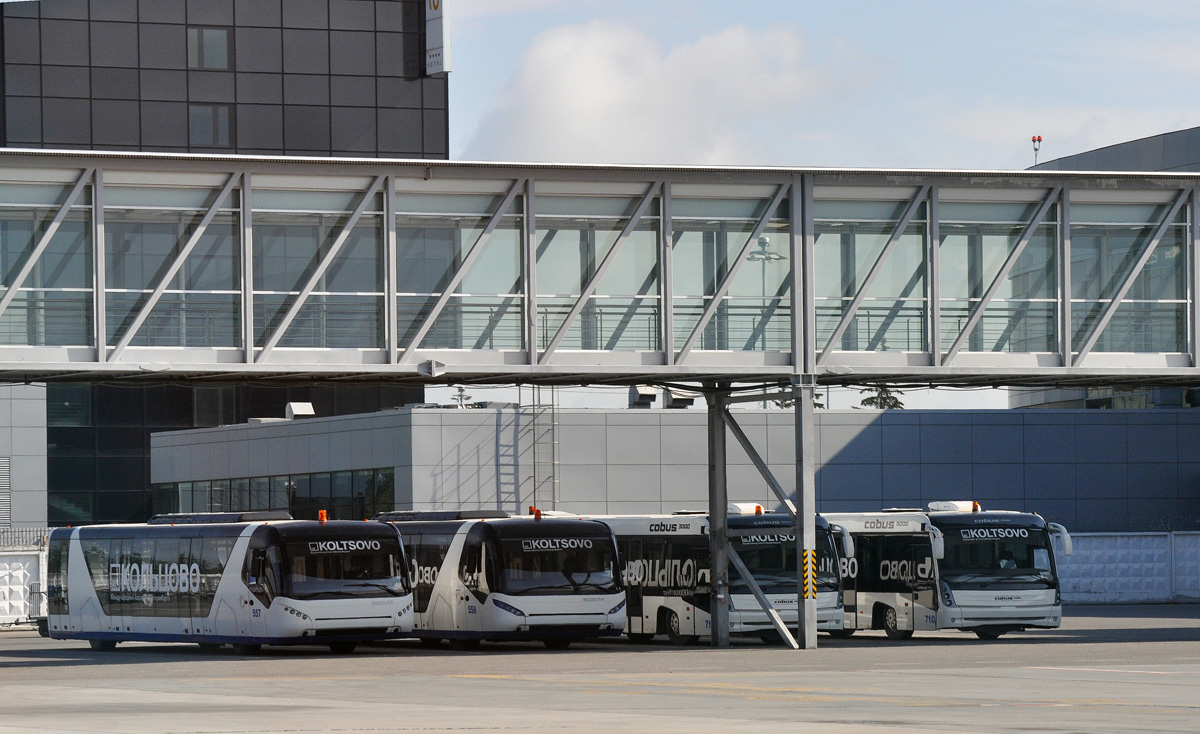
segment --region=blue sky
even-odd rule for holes
[[[1193,91],[1200,46],[1200,4],[1171,0],[958,2],[714,0],[448,0],[453,24],[450,143],[452,159],[706,164],[748,164],[939,168],[1022,168],[1032,164],[1031,135],[1043,135],[1042,160],[1200,123],[1200,105]]]
[[[1194,91],[1200,59],[1200,3],[1177,0],[1107,0],[907,2],[884,0],[821,2],[770,0],[448,0],[453,26],[453,70],[450,76],[450,152],[453,159],[476,160],[991,169],[1024,168],[1033,163],[1030,136],[1042,135],[1041,161],[1170,130],[1200,125],[1200,101]],[[1006,391],[934,391],[906,394],[908,407],[1007,407]],[[625,391],[593,388],[563,398],[566,405],[621,405]],[[830,408],[857,406],[858,391],[834,391]],[[473,388],[476,399],[513,399],[484,388]]]

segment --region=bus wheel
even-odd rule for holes
[[[888,638],[894,640],[905,640],[911,638],[913,634],[913,630],[902,630],[898,629],[898,619],[896,610],[891,607],[887,607],[884,613],[884,626],[885,632]]]
[[[980,640],[996,640],[1004,633],[988,630],[976,630],[975,633]]]
[[[851,637],[856,631],[855,629],[835,629],[828,631],[829,636],[833,638],[844,639]]]
[[[653,642],[655,635],[651,633],[627,633],[627,636],[630,641],[635,644],[650,644]]]
[[[673,612],[667,611],[666,614],[667,618],[665,627],[668,639],[672,644],[679,646],[683,646],[695,644],[699,639],[697,635],[689,635],[681,633],[678,615]]]
[[[115,650],[118,642],[111,640],[102,640],[95,639],[89,640],[89,644],[92,650],[106,652]]]
[[[545,638],[543,643],[547,649],[554,650],[565,650],[572,644],[573,640],[570,638]]]
[[[341,642],[333,642],[328,645],[331,653],[340,655],[352,653],[357,647],[357,643],[350,641],[343,641]]]
[[[261,649],[261,644],[234,644],[231,646],[234,653],[240,656],[245,656],[257,654]]]
[[[433,638],[423,637],[419,639],[419,643],[422,648],[431,649],[440,647],[442,640],[438,638]]]
[[[481,640],[476,638],[455,638],[450,640],[450,648],[457,651],[470,651],[477,650],[480,646]]]

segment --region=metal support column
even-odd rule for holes
[[[797,503],[797,549],[801,562],[798,566],[798,584],[799,588],[798,611],[799,632],[797,641],[802,649],[815,649],[817,645],[817,613],[815,579],[815,427],[814,404],[816,385],[812,375],[801,375],[793,379],[792,389],[795,402],[795,440]]]
[[[709,510],[710,545],[712,562],[711,638],[713,647],[724,648],[729,647],[729,613],[728,609],[729,577],[729,560],[727,552],[728,526],[728,504],[726,462],[726,427],[722,415],[728,396],[729,383],[715,383],[706,393],[708,409]]]

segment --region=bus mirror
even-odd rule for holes
[[[942,560],[945,556],[944,535],[941,530],[934,526],[930,526],[931,538],[931,550],[934,560]]]
[[[844,558],[853,558],[855,555],[855,547],[853,538],[848,529],[842,526],[832,526],[840,534],[842,545],[842,554]]]
[[[1051,532],[1059,536],[1062,542],[1063,550],[1065,556],[1069,556],[1073,555],[1073,545],[1071,537],[1063,525],[1056,523],[1047,523]]]

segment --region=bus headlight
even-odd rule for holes
[[[494,598],[491,600],[495,606],[505,611],[517,616],[523,617],[527,616],[523,611],[498,599]]]
[[[309,621],[309,617],[305,614],[286,605],[281,604],[282,609],[291,615],[301,618],[305,621]]]
[[[940,587],[942,600],[946,606],[955,606],[955,604],[953,596],[949,586],[945,581],[940,581],[939,584]]]
[[[618,612],[623,609],[626,605],[626,600],[623,599],[621,602],[612,608],[607,612],[608,615],[612,615]]]

